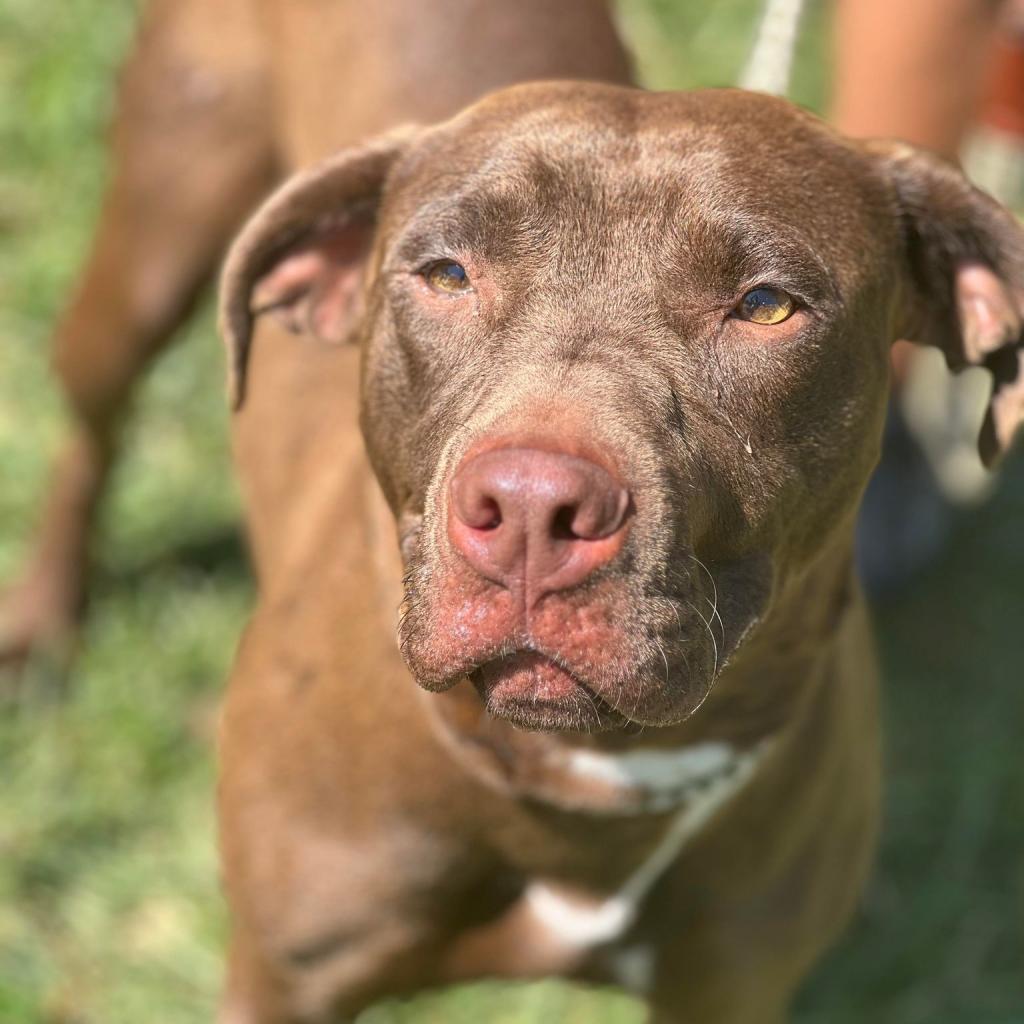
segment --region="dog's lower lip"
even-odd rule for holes
[[[489,661],[472,672],[471,679],[491,714],[528,729],[565,729],[605,727],[620,716],[569,670],[543,654],[525,650]]]
[[[489,692],[499,690],[504,698],[518,698],[533,701],[556,701],[584,687],[583,683],[567,669],[545,655],[534,651],[522,650],[487,661],[478,667],[472,675]]]

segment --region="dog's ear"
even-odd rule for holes
[[[371,249],[378,205],[389,170],[417,133],[414,128],[403,128],[358,148],[343,151],[315,166],[290,177],[252,216],[230,248],[220,281],[220,327],[228,349],[230,401],[237,409],[244,399],[248,356],[255,317],[263,313],[273,313],[293,332],[308,332],[324,341],[344,342],[357,319],[365,264]]]
[[[941,348],[952,370],[984,365],[991,373],[995,383],[978,444],[983,462],[991,466],[1009,446],[1024,417],[1024,348],[1022,344],[1022,309],[1024,305],[1024,232],[1018,222],[995,201],[969,183],[958,169],[938,157],[904,144],[873,142],[866,145],[893,188],[902,235],[905,285],[897,336]]]

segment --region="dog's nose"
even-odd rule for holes
[[[505,448],[488,451],[461,464],[451,480],[448,531],[451,542],[475,570],[487,578],[508,587],[521,586],[534,600],[544,594],[573,587],[614,558],[624,543],[630,494],[601,467],[581,457],[526,448]]]

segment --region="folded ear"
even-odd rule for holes
[[[941,348],[952,370],[984,365],[993,375],[994,389],[978,443],[983,462],[990,466],[1009,448],[1016,430],[1024,420],[1024,348],[1022,344],[1022,310],[1024,306],[1024,229],[1007,211],[987,195],[970,185],[958,169],[933,155],[901,143],[867,143],[867,147],[893,187],[902,229],[906,285],[898,336]]]
[[[343,151],[325,161],[290,178],[255,212],[231,246],[222,273],[220,289],[220,327],[229,352],[229,393],[234,409],[244,401],[247,363],[254,321],[261,313],[273,313],[293,332],[307,332],[325,341],[344,342],[357,320],[365,266],[372,244],[376,215],[383,187],[390,169],[416,133],[406,127],[358,148]]]

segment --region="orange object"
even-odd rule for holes
[[[1024,30],[1000,35],[993,45],[989,76],[978,116],[978,123],[1024,139]]]

